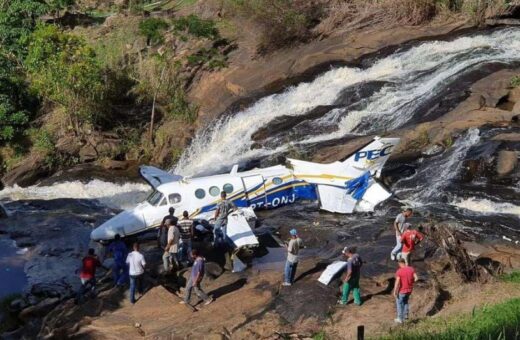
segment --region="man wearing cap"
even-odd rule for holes
[[[285,268],[285,276],[283,286],[290,286],[293,284],[298,263],[298,257],[299,251],[303,246],[303,242],[298,236],[296,229],[292,229],[290,232],[291,238],[288,244],[287,249],[288,253]]]
[[[346,275],[343,280],[342,295],[341,301],[339,303],[342,305],[346,305],[351,291],[353,292],[354,299],[354,303],[359,306],[362,303],[361,298],[359,282],[360,280],[360,272],[362,265],[362,261],[360,257],[356,252],[356,247],[345,247],[342,252],[344,256],[348,258],[347,265],[347,271]]]

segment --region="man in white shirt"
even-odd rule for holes
[[[126,261],[129,267],[130,285],[130,301],[133,305],[135,302],[135,295],[136,287],[142,297],[143,291],[143,276],[146,264],[144,257],[139,251],[139,245],[137,242],[133,244],[133,251],[128,254]]]
[[[172,264],[175,264],[175,268],[179,268],[178,259],[178,252],[180,236],[180,232],[177,226],[169,219],[167,222],[168,229],[167,236],[167,244],[164,249],[163,258],[162,256],[165,273],[169,272],[172,268]]]
[[[401,235],[405,232],[409,225],[409,224],[405,223],[407,219],[412,216],[413,212],[411,208],[406,208],[402,213],[398,214],[395,220],[393,225],[396,233],[396,245],[391,253],[391,260],[395,262],[397,255],[401,250],[402,246],[401,241]]]

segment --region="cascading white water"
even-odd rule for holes
[[[520,216],[520,206],[515,205],[510,203],[505,203],[495,202],[488,199],[482,199],[474,197],[464,199],[458,199],[452,202],[451,205],[460,208],[472,211],[478,214],[488,214],[492,215],[499,214],[507,214],[516,215]]]
[[[509,63],[515,61],[520,61],[520,29],[505,29],[490,34],[459,38],[449,42],[439,41],[425,43],[403,52],[398,52],[375,62],[372,66],[366,69],[343,67],[332,69],[309,83],[302,83],[287,90],[283,93],[267,96],[246,109],[231,116],[225,117],[199,132],[188,149],[183,154],[177,165],[172,171],[179,174],[190,175],[216,172],[233,164],[240,163],[287,150],[291,144],[301,144],[321,142],[340,138],[350,133],[365,133],[396,128],[409,121],[418,107],[456,78],[484,63],[495,62]],[[315,135],[308,135],[299,140],[280,140],[271,147],[264,146],[252,148],[253,144],[252,135],[274,119],[281,116],[301,116],[320,105],[333,105],[339,94],[346,88],[374,81],[384,81],[388,83],[370,97],[361,108],[339,115],[337,111],[328,114],[323,118],[329,125],[332,119],[337,125],[336,131]],[[369,126],[359,127],[362,121],[370,122]],[[321,124],[319,119],[312,124]]]
[[[406,178],[396,183],[393,188],[395,193],[410,205],[419,205],[432,203],[434,198],[438,197],[443,194],[446,186],[459,175],[460,170],[463,165],[463,161],[471,147],[477,144],[480,140],[479,130],[474,128],[469,130],[464,136],[459,137],[450,150],[433,158],[426,164],[420,167],[412,177]],[[424,184],[427,180],[427,185]]]
[[[136,204],[143,201],[150,190],[149,186],[145,184],[135,183],[126,183],[122,184],[103,181],[97,179],[86,183],[79,181],[57,183],[49,186],[33,186],[22,188],[16,185],[12,187],[4,188],[0,193],[0,200],[6,200],[10,201],[21,200],[32,200],[39,199],[46,200],[62,198],[85,199],[94,199],[109,207],[123,209],[134,207]]]

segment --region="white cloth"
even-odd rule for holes
[[[146,264],[144,257],[140,252],[136,251],[133,251],[127,255],[126,263],[129,265],[129,275],[134,276],[140,275],[144,273],[144,268]]]
[[[332,280],[339,272],[344,270],[348,263],[345,261],[336,261],[331,264],[327,266],[326,270],[321,274],[318,280],[320,282],[326,285],[328,285]]]
[[[178,246],[180,237],[180,233],[179,229],[175,226],[170,226],[168,230],[167,239],[168,243],[172,242],[172,245],[171,245],[169,250],[167,250],[171,253],[177,253],[178,251]]]

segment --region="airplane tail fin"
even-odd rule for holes
[[[375,137],[373,141],[355,152],[348,158],[341,163],[345,166],[350,166],[359,171],[370,171],[375,177],[379,177],[381,171],[384,165],[390,156],[394,148],[399,144],[400,138],[387,138]]]

